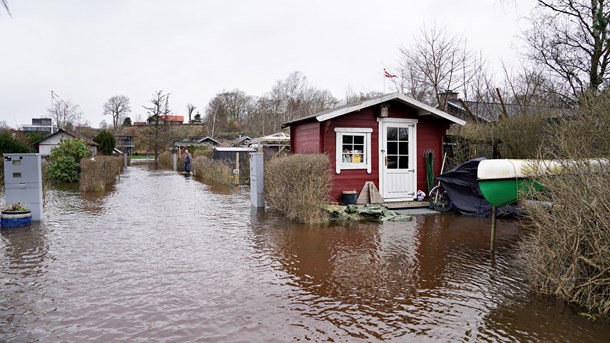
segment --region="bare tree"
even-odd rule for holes
[[[351,87],[347,87],[346,90],[345,99],[344,97],[343,103],[348,104],[370,99],[378,97],[383,95],[383,93],[381,92],[376,91],[364,92],[355,92]]]
[[[11,14],[10,9],[9,9],[7,0],[0,0],[0,4],[1,4],[9,15],[10,16]]]
[[[608,64],[610,60],[610,40],[609,33],[610,6],[608,0],[537,0],[538,5],[532,18],[532,27],[524,33],[524,38],[529,48],[526,55],[530,59],[535,63],[541,65],[555,77],[556,89],[565,100],[569,102],[588,89],[597,91],[608,86]]]
[[[193,113],[196,108],[197,107],[190,103],[185,107],[187,107],[188,119],[188,124],[193,123],[192,116]]]
[[[465,40],[457,36],[449,36],[445,30],[434,26],[430,28],[424,27],[418,36],[414,37],[415,41],[413,46],[400,48],[400,55],[401,61],[399,77],[395,86],[407,94],[422,101],[437,105],[444,111],[446,107],[446,99],[440,95],[447,90],[456,90],[462,88],[470,81],[474,67],[473,54],[465,48]]]
[[[149,127],[146,128],[144,134],[147,145],[153,149],[155,156],[155,160],[157,160],[160,149],[165,147],[169,139],[169,128],[167,122],[163,118],[171,113],[169,106],[169,93],[164,94],[162,90],[153,93],[153,98],[149,101],[152,106],[142,106],[146,109],[149,116],[147,120]]]
[[[221,101],[218,97],[214,97],[208,104],[205,111],[205,119],[203,120],[207,128],[208,133],[211,137],[215,137],[216,131],[222,119],[221,117],[222,113],[221,112],[219,116],[219,112],[221,105]]]
[[[131,112],[130,101],[128,97],[123,95],[116,95],[108,99],[108,100],[104,105],[104,115],[111,115],[113,119],[112,123],[114,130],[118,130],[127,114]]]
[[[254,110],[255,101],[253,97],[240,90],[236,89],[232,91],[224,91],[218,94],[211,100],[206,109],[206,115],[205,122],[211,135],[217,134],[219,132],[224,130],[237,131],[241,131],[244,126],[246,119],[250,118]]]
[[[267,127],[276,132],[280,130],[282,124],[295,119],[306,116],[334,107],[339,101],[327,90],[320,89],[310,86],[305,76],[299,72],[292,72],[286,79],[277,81],[270,92],[261,97],[258,102],[257,112],[266,116]]]
[[[79,106],[72,104],[71,100],[65,101],[58,97],[54,97],[53,100],[52,107],[48,109],[48,113],[54,124],[58,128],[72,128],[80,121],[82,116],[82,112]]]

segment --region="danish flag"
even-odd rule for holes
[[[384,70],[384,76],[388,78],[394,78],[398,76],[390,73],[385,69]]]

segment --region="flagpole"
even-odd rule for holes
[[[386,78],[385,73],[386,71],[384,67],[383,83],[383,92],[384,96],[386,93],[385,89],[386,83]]]

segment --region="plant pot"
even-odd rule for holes
[[[1,218],[0,222],[2,228],[8,228],[26,226],[31,224],[32,216],[31,211],[4,211],[4,209],[1,213]]]
[[[357,201],[358,195],[356,191],[343,191],[342,197],[342,201],[344,205],[352,205],[357,203]]]

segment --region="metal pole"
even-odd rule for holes
[[[177,171],[177,161],[178,159],[176,150],[174,147],[173,156],[172,154],[173,166],[173,171]]]
[[[492,220],[491,235],[490,246],[490,250],[493,254],[495,252],[495,248],[496,230],[496,206],[493,206],[492,209]]]
[[[239,152],[236,152],[236,164],[234,174],[234,182],[235,186],[239,186],[239,161],[240,157],[239,156]]]

